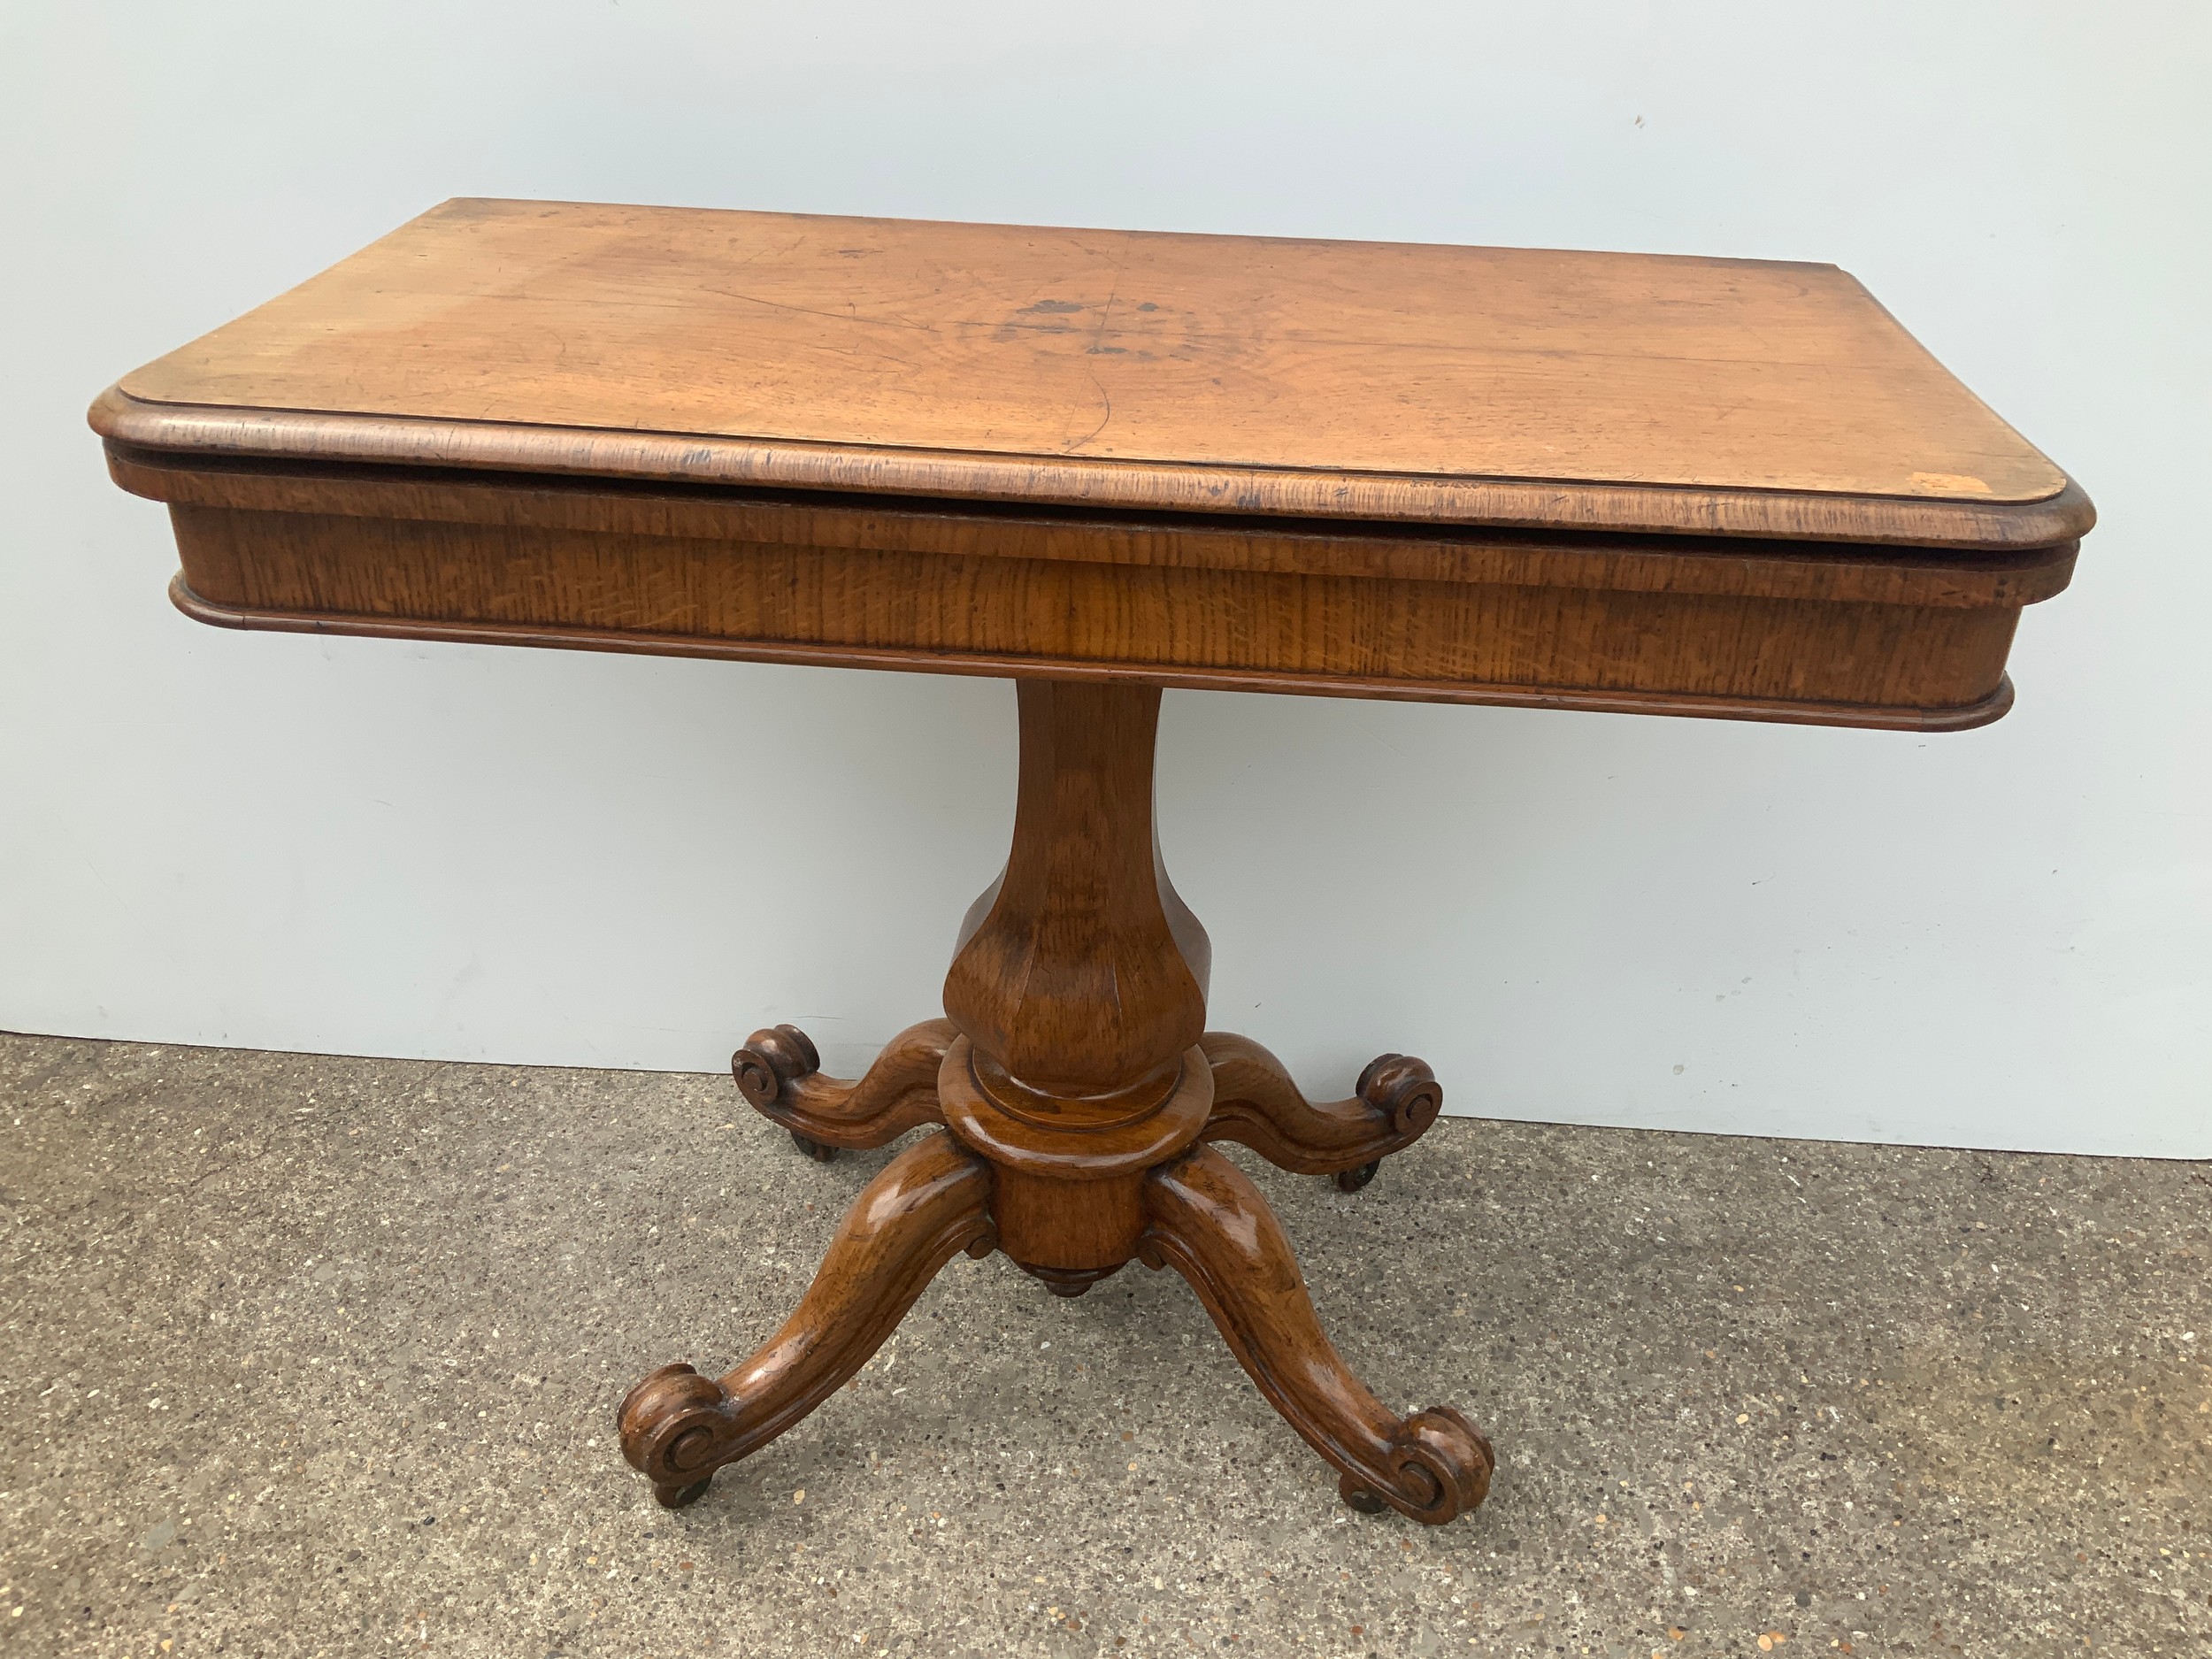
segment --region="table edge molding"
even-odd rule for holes
[[[2070,584],[2079,543],[1962,553],[1955,550],[1568,531],[1015,507],[956,500],[657,484],[594,478],[196,456],[141,449],[107,440],[110,477],[128,493],[177,507],[373,518],[726,542],[1118,565],[1135,570],[1208,569],[1333,580],[1393,580],[1927,606],[2016,609],[2051,598]]]
[[[403,465],[477,471],[555,473],[676,483],[736,485],[1071,506],[1511,528],[1602,530],[1640,534],[1694,534],[1953,549],[2018,549],[2079,540],[2096,522],[2090,498],[2070,477],[2054,495],[2026,502],[1984,502],[1760,489],[1309,471],[870,448],[641,431],[615,431],[440,419],[150,403],[115,386],[104,392],[88,411],[89,424],[103,438],[141,448],[188,454]]]

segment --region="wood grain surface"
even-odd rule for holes
[[[1355,1190],[1434,1120],[1443,1091],[1423,1061],[1384,1054],[1345,1101],[1309,1101],[1265,1048],[1203,1027],[1210,946],[1167,879],[1154,828],[1157,687],[1170,684],[1956,729],[2009,706],[2004,661],[2021,609],[2062,588],[2092,514],[2085,496],[1832,267],[1712,259],[1171,235],[511,202],[452,202],[234,323],[129,376],[91,411],[119,485],[168,504],[184,568],[172,593],[188,615],[232,626],[1012,675],[1019,680],[1020,773],[1009,862],[961,930],[938,1019],[909,1027],[861,1079],[830,1079],[796,1025],[758,1030],[732,1063],[744,1096],[818,1157],[937,1123],[864,1191],[790,1320],[750,1361],[717,1381],[682,1363],[649,1373],[619,1410],[623,1451],[671,1508],[805,1417],[866,1361],[954,1251],[1002,1249],[1058,1294],[1077,1294],[1133,1258],[1185,1275],[1267,1399],[1339,1471],[1346,1502],[1439,1525],[1481,1502],[1495,1467],[1487,1439],[1450,1407],[1397,1417],[1361,1384],[1322,1333],[1286,1238],[1250,1182],[1203,1141],[1231,1140]]]
[[[1963,388],[1851,278],[1833,266],[1728,259],[1010,227],[532,202],[465,200],[447,203],[269,303],[126,377],[105,418],[113,434],[153,447],[759,482],[1141,507],[1959,542],[2070,539],[2087,528],[2087,507],[2062,472]]]
[[[1380,1055],[1363,1071],[1353,1098],[1314,1102],[1305,1097],[1279,1060],[1262,1045],[1234,1033],[1210,1032],[1200,1044],[1213,1073],[1214,1096],[1210,1118],[1200,1139],[1236,1141],[1252,1148],[1279,1167],[1302,1172],[1341,1175],[1371,1170],[1380,1160],[1409,1147],[1432,1126],[1442,1107],[1443,1093],[1429,1065],[1415,1057],[1394,1054]]]
[[[881,668],[1672,713],[1926,729],[1980,725],[2005,710],[2004,664],[2019,612],[2016,604],[1932,604],[1303,574],[718,541],[177,505],[171,511],[184,570],[176,601],[190,616],[229,626],[710,656]]]
[[[716,542],[1357,577],[1979,608],[2036,603],[2063,590],[2079,544],[1972,551],[1728,537],[1287,520],[1263,516],[1030,509],[930,500],[402,468],[190,459],[111,443],[107,453],[111,476],[129,492],[176,505],[481,526],[504,532],[581,532]]]
[[[1249,1179],[1213,1148],[1202,1147],[1151,1171],[1144,1186],[1148,1224],[1140,1246],[1141,1258],[1155,1269],[1171,1264],[1190,1282],[1240,1363],[1279,1413],[1342,1475],[1339,1492],[1354,1507],[1373,1513],[1387,1505],[1425,1525],[1442,1525],[1479,1504],[1488,1493],[1496,1462],[1488,1439],[1455,1409],[1436,1406],[1402,1419],[1385,1407],[1344,1363],[1322,1330],[1293,1251],[1276,1217]]]
[[[792,1130],[803,1147],[878,1145],[923,1122],[944,1125],[901,1154],[861,1194],[793,1316],[752,1360],[717,1381],[686,1363],[660,1367],[630,1390],[617,1417],[623,1452],[666,1506],[681,1509],[705,1494],[715,1468],[756,1451],[822,1403],[889,1334],[930,1277],[957,1249],[1001,1250],[1057,1295],[1079,1295],[1134,1258],[1183,1272],[1263,1394],[1340,1474],[1340,1494],[1364,1511],[1389,1507],[1434,1525],[1481,1502],[1495,1463],[1488,1442],[1457,1410],[1440,1407],[1398,1418],[1360,1382],[1323,1333],[1287,1240],[1256,1188],[1201,1141],[1239,1139],[1284,1167],[1335,1173],[1351,1191],[1434,1122],[1443,1094],[1425,1063],[1394,1053],[1370,1063],[1351,1101],[1309,1102],[1267,1050],[1237,1035],[1202,1032],[1210,945],[1166,877],[1153,812],[1159,693],[1148,687],[1032,680],[1020,685],[1020,762],[1013,835],[1005,871],[970,910],[945,984],[946,1018],[910,1026],[856,1083],[822,1079],[813,1041],[791,1024],[757,1031],[733,1060],[737,1084],[755,1110]]]
[[[989,1166],[940,1129],[905,1148],[868,1184],[843,1219],[807,1292],[783,1326],[748,1360],[716,1381],[684,1363],[658,1369],[629,1390],[618,1412],[618,1431],[625,1457],[654,1482],[657,1497],[665,1507],[681,1507],[703,1494],[717,1466],[745,1456],[788,1430],[822,1403],[877,1351],[940,1268],[963,1248],[980,1258],[995,1248]]]
[[[803,1032],[787,1023],[755,1032],[732,1056],[733,1079],[754,1110],[787,1129],[800,1146],[825,1163],[839,1150],[872,1148],[887,1144],[918,1125],[943,1121],[937,1096],[938,1072],[956,1030],[948,1019],[923,1021],[894,1035],[860,1079],[842,1080],[820,1074],[818,1052]]]
[[[1133,1102],[1150,1110],[1172,1089],[1184,1056],[1203,1033],[1207,966],[1188,962],[1171,918],[1167,880],[1156,838],[1153,785],[1159,691],[1034,679],[1018,683],[1019,763],[1013,845],[984,914],[959,944],[943,990],[946,1013],[979,1050],[985,1087],[1004,1105],[1045,1110],[1056,1121],[1103,1124],[1125,1118]]]

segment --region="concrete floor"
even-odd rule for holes
[[[1001,1259],[954,1261],[859,1382],[677,1516],[660,1511],[614,1449],[613,1407],[636,1374],[675,1357],[726,1367],[781,1319],[848,1202],[888,1155],[810,1164],[715,1078],[435,1065],[0,1036],[0,1650],[27,1655],[740,1655],[1551,1654],[2212,1655],[2212,1174],[2195,1165],[1789,1143],[1448,1120],[1357,1197],[1241,1159],[1279,1210],[1339,1346],[1389,1402],[1460,1404],[1495,1438],[1502,1468],[1488,1505],[1441,1530],[1342,1509],[1331,1474],[1258,1399],[1179,1280],[1133,1267],[1079,1301],[1060,1302]]]

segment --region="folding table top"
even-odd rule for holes
[[[2079,488],[1953,377],[1849,276],[1830,265],[1726,259],[1048,228],[495,200],[449,201],[272,302],[124,378],[96,419],[115,440],[170,450],[1133,509],[1827,541],[1995,550],[2072,541],[2093,518]]]

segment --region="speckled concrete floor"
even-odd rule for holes
[[[1888,1149],[1448,1121],[1356,1198],[1244,1158],[1285,1219],[1338,1344],[1389,1402],[1459,1403],[1496,1438],[1502,1471],[1486,1507],[1442,1530],[1343,1509],[1332,1477],[1254,1394],[1179,1280],[1133,1267],[1080,1301],[1059,1302],[1000,1258],[955,1261],[860,1381],[678,1516],[660,1511],[614,1451],[612,1408],[635,1374],[673,1357],[727,1365],[780,1320],[849,1200],[888,1155],[811,1164],[714,1078],[469,1067],[0,1037],[0,1648],[27,1655],[380,1654],[507,1655],[1182,1654],[1714,1655],[1777,1650],[1992,1655],[2212,1654],[2212,1178],[2203,1166]]]

